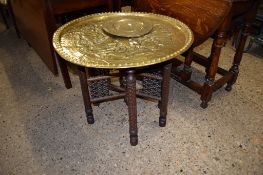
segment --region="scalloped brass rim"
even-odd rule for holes
[[[56,32],[54,33],[53,38],[53,45],[57,53],[64,59],[74,64],[80,65],[81,66],[97,68],[115,69],[122,68],[128,68],[143,67],[156,64],[167,61],[174,58],[184,52],[192,45],[193,41],[193,34],[189,27],[185,24],[177,19],[162,15],[150,13],[138,12],[124,12],[126,13],[120,12],[110,12],[106,13],[98,13],[89,15],[76,19],[65,24],[58,28]],[[184,31],[186,35],[187,41],[183,47],[171,54],[167,55],[163,57],[156,58],[146,62],[129,63],[121,64],[99,64],[101,65],[95,64],[85,64],[73,61],[71,60],[75,60],[75,57],[63,51],[63,47],[61,44],[60,37],[64,30],[70,27],[74,26],[74,25],[91,18],[107,17],[114,16],[112,15],[124,16],[131,15],[138,16],[142,16],[144,15],[149,16],[158,17],[158,19],[167,21],[172,21],[184,27]]]

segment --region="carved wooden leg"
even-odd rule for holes
[[[136,79],[134,73],[136,72],[133,70],[128,70],[127,73],[127,96],[127,101],[129,117],[129,127],[130,139],[130,143],[132,146],[136,146],[138,143],[138,138],[137,119],[137,114],[136,95]]]
[[[87,80],[86,72],[84,67],[78,66],[78,73],[80,81],[81,87],[83,98],[85,109],[87,120],[87,121],[89,124],[93,124],[94,123],[94,119],[92,111],[92,107],[91,105],[89,92]]]
[[[169,93],[169,89],[170,77],[172,64],[169,64],[164,66],[163,71],[162,89],[161,96],[161,103],[159,103],[160,107],[160,111],[159,124],[160,127],[165,127],[166,123],[167,109]]]
[[[232,66],[229,71],[233,74],[232,78],[227,82],[227,86],[226,86],[225,90],[230,91],[232,90],[232,86],[236,81],[238,76],[239,70],[239,66],[242,59],[244,49],[247,37],[249,32],[250,26],[250,25],[251,24],[247,23],[244,28],[241,37],[240,42],[238,46],[235,54],[234,59]]]
[[[224,47],[226,42],[227,37],[226,32],[228,26],[230,21],[229,22],[230,18],[225,20],[218,30],[216,38],[214,39],[211,51],[211,55],[209,57],[209,67],[207,67],[204,85],[203,86],[201,96],[201,101],[202,101],[200,106],[205,109],[208,105],[208,103],[211,99],[213,91],[213,88],[215,80],[215,76],[217,72],[218,67],[218,63],[222,47]]]
[[[67,62],[63,59],[57,54],[56,55],[59,65],[63,79],[64,83],[66,88],[68,89],[72,88],[72,86],[68,70],[66,63]]]

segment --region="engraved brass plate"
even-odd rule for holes
[[[54,33],[53,40],[53,45],[58,54],[63,58],[68,61],[75,64],[87,67],[102,68],[126,68],[146,66],[163,62],[171,59],[181,54],[189,48],[193,41],[193,36],[191,30],[183,23],[176,19],[160,15],[148,13],[136,13],[133,12],[129,13],[102,13],[90,15],[74,20],[62,26]],[[103,25],[108,21],[121,18],[126,19],[132,17],[140,17],[144,18],[152,23],[152,28],[150,32],[140,37],[134,38],[119,37],[117,36],[107,34],[103,29]]]
[[[103,24],[103,30],[108,33],[116,36],[129,37],[139,37],[148,33],[152,30],[152,23],[144,18],[145,17],[138,17],[130,16],[128,17],[122,17],[107,21]]]

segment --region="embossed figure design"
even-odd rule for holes
[[[112,100],[123,98],[128,107],[129,117],[129,125],[130,141],[131,145],[137,145],[138,141],[136,97],[148,98],[158,101],[160,110],[159,125],[163,127],[166,123],[169,84],[171,68],[171,64],[170,60],[188,49],[192,43],[193,39],[191,30],[183,23],[175,19],[165,16],[147,13],[102,13],[83,17],[70,22],[59,28],[55,33],[53,39],[53,44],[58,54],[64,59],[78,66],[78,72],[80,79],[84,103],[87,119],[90,124],[94,123],[94,119],[92,111],[92,103],[96,105],[102,102]],[[136,90],[136,81],[141,81],[143,87]],[[114,77],[119,77],[119,86],[112,82]],[[88,68],[88,77],[85,68]]]

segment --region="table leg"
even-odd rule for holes
[[[93,124],[94,123],[94,119],[92,110],[92,106],[91,105],[89,92],[87,79],[86,72],[84,67],[78,66],[78,73],[80,81],[81,87],[83,98],[85,109],[87,120],[87,121],[89,124]]]
[[[128,110],[129,116],[129,127],[130,139],[130,143],[132,146],[136,146],[138,143],[138,137],[137,118],[137,114],[136,95],[136,85],[135,70],[128,70],[127,73],[127,95],[126,93],[127,99]]]
[[[205,81],[202,90],[201,97],[201,101],[202,101],[200,106],[203,108],[207,108],[208,104],[212,97],[214,82],[215,84],[215,76],[217,71],[219,58],[221,50],[221,49],[223,46],[223,39],[221,38],[217,38],[214,42],[212,48],[211,55],[209,59],[211,59],[211,63],[209,67],[206,69],[207,73],[205,77]]]
[[[72,86],[68,70],[66,63],[67,62],[63,59],[57,54],[56,55],[60,69],[63,79],[64,83],[66,88],[68,89],[72,88]]]
[[[160,109],[159,126],[161,127],[165,127],[166,123],[167,109],[169,93],[169,89],[170,77],[172,65],[171,63],[169,64],[164,66],[162,74],[163,74],[162,86],[161,97]]]
[[[207,74],[206,72],[205,81],[202,90],[201,96],[201,100],[202,102],[200,106],[205,109],[208,105],[209,100],[210,101],[212,97],[213,89],[215,82],[215,76],[217,72],[219,59],[221,51],[221,49],[225,46],[227,38],[227,30],[229,26],[231,17],[229,17],[221,24],[220,28],[219,28],[215,39],[214,39],[211,51],[211,55],[209,57],[209,65],[206,69]]]
[[[239,43],[235,54],[234,59],[232,66],[229,71],[233,74],[232,78],[227,82],[227,85],[225,89],[228,91],[231,91],[232,89],[232,85],[236,82],[239,72],[239,66],[242,59],[244,48],[246,41],[247,37],[251,31],[251,26],[254,21],[255,21],[257,12],[258,12],[258,8],[261,2],[263,1],[257,0],[259,1],[253,0],[253,6],[251,1],[248,5],[252,5],[250,8],[243,17],[245,21],[245,24],[244,29],[242,32],[241,38]]]
[[[244,49],[248,34],[249,34],[250,25],[248,22],[245,26],[241,36],[240,43],[239,43],[235,54],[234,59],[232,66],[229,71],[232,73],[233,73],[233,75],[229,82],[227,82],[226,91],[231,91],[232,89],[232,85],[236,82],[239,72],[239,67],[243,54]]]

